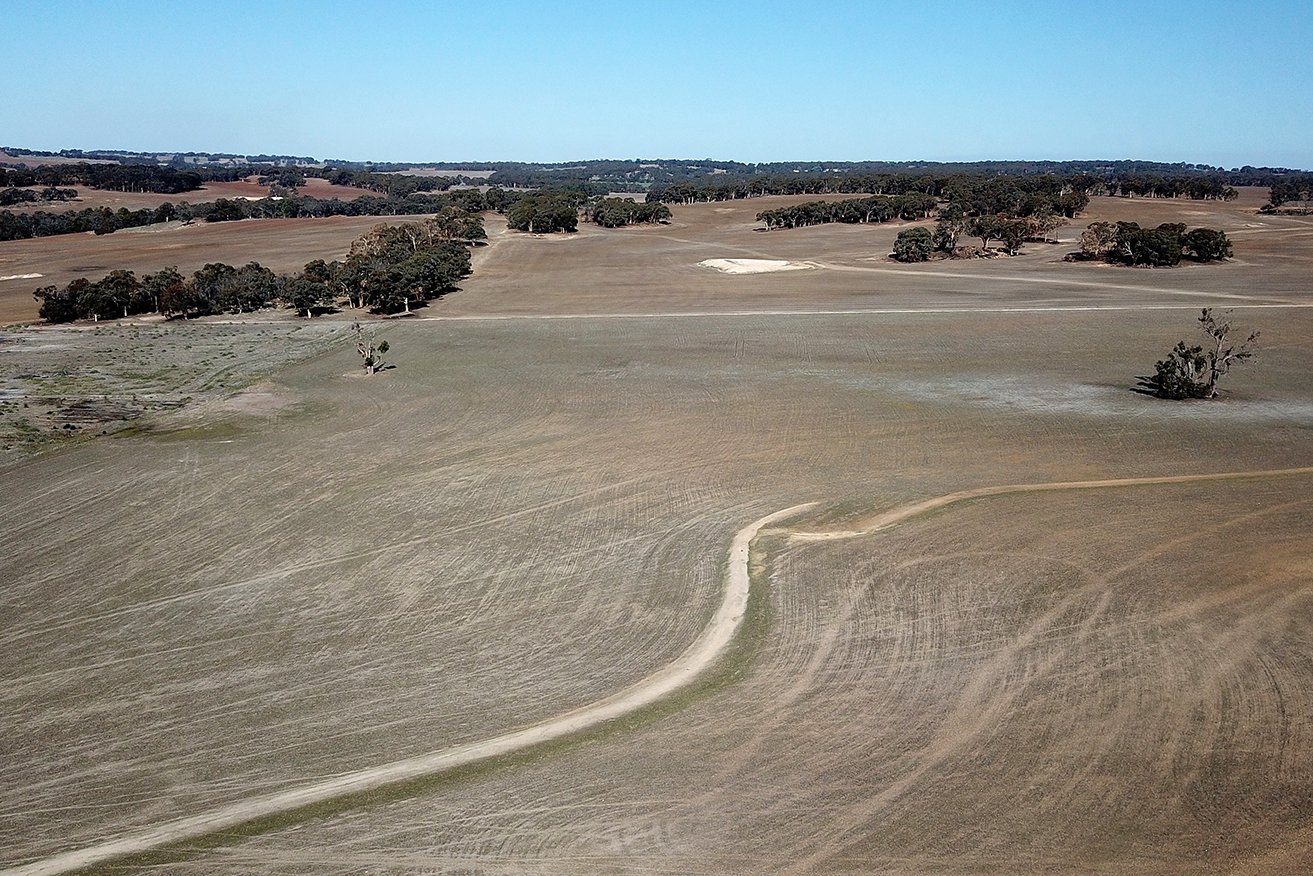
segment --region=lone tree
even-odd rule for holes
[[[385,340],[376,344],[372,335],[366,332],[357,321],[353,327],[357,342],[357,349],[363,360],[363,366],[367,374],[372,375],[384,367],[383,355],[389,350],[389,343]]]
[[[1233,365],[1253,358],[1257,352],[1258,331],[1251,332],[1243,343],[1236,345],[1230,338],[1233,328],[1230,319],[1231,310],[1224,312],[1220,320],[1213,316],[1211,308],[1204,308],[1198,321],[1202,330],[1210,339],[1206,348],[1201,345],[1189,346],[1183,341],[1179,342],[1167,358],[1156,363],[1156,376],[1149,381],[1159,397],[1171,399],[1211,399],[1217,397],[1217,384]]]
[[[892,258],[904,262],[919,262],[926,261],[934,250],[934,242],[931,232],[922,226],[900,231],[893,247]]]

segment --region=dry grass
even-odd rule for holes
[[[346,341],[314,354],[345,322],[314,322],[315,336],[248,396],[228,400],[199,357],[193,368],[210,406],[138,418],[136,432],[0,468],[0,579],[1,849],[10,864],[68,849],[142,824],[532,723],[620,689],[683,651],[714,611],[728,538],[747,521],[800,502],[821,501],[816,526],[840,525],[905,502],[992,484],[1313,465],[1313,310],[1239,309],[1269,344],[1220,403],[1167,404],[1128,392],[1206,305],[1306,303],[1307,219],[1253,219],[1231,204],[1192,224],[1271,222],[1238,240],[1235,264],[1154,272],[1060,264],[1061,246],[1010,260],[904,268],[882,260],[897,227],[757,232],[751,217],[771,201],[677,209],[672,227],[582,232],[572,241],[494,233],[464,290],[426,310],[450,320],[387,323],[396,369],[365,380]],[[1313,614],[1309,478],[1292,478],[993,497],[850,541],[803,545],[764,535],[766,611],[754,660],[680,708],[572,745],[171,857],[170,872],[687,873],[1303,873],[1309,869]],[[272,368],[296,321],[210,328]],[[93,356],[77,337],[140,357],[143,329],[103,325],[90,334],[31,333]],[[777,258],[832,268],[731,277],[695,267],[704,258]],[[0,363],[59,352],[4,347]]]

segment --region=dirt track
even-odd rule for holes
[[[4,876],[55,876],[224,831],[245,823],[447,772],[577,733],[630,714],[692,683],[726,650],[743,621],[751,588],[749,556],[751,542],[763,528],[795,516],[815,505],[811,503],[780,510],[754,521],[736,534],[730,548],[723,601],[708,627],[676,660],[658,672],[606,698],[534,726],[401,761],[371,767],[315,784],[260,798],[242,800],[213,811],[157,825],[128,836],[0,872]],[[869,535],[915,517],[968,500],[1008,494],[1240,480],[1313,474],[1313,467],[1291,469],[1008,485],[960,491],[889,510],[859,524],[860,528],[840,531],[776,530],[796,542],[830,541]],[[915,771],[885,792],[886,797],[894,797],[921,777]]]
[[[819,499],[809,530],[864,533],[880,512],[987,485],[1153,479],[1140,487],[1007,493],[969,499],[862,536],[804,542],[767,528],[757,538],[763,601],[714,687],[577,739],[288,821],[273,819],[156,853],[171,872],[208,876],[236,872],[615,873],[1306,873],[1312,865],[1313,571],[1308,538],[1313,505],[1306,476],[1172,481],[1185,475],[1313,467],[1313,320],[1307,286],[1313,251],[1294,217],[1239,235],[1235,264],[1161,272],[1061,265],[1054,251],[913,273],[873,260],[897,229],[831,228],[755,233],[745,204],[676,211],[677,226],[556,239],[498,236],[464,290],[425,310],[433,319],[380,323],[396,369],[365,380],[339,323],[263,324],[37,330],[0,334],[19,412],[52,381],[127,405],[133,379],[194,400],[176,412],[147,410],[127,431],[0,468],[0,715],[0,865],[13,867],[166,823],[547,722],[637,684],[673,661],[711,622],[722,600],[727,534],[776,508]],[[1238,295],[1263,305],[1237,307],[1237,321],[1264,332],[1260,360],[1232,374],[1219,403],[1165,404],[1129,389],[1193,325],[1193,309]],[[695,267],[700,260],[744,256],[880,269],[732,276]],[[1243,205],[1209,205],[1191,223],[1244,229]],[[1147,219],[1198,205],[1129,203]]]

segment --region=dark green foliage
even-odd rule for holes
[[[356,241],[346,262],[336,269],[336,279],[344,288],[353,304],[370,307],[374,312],[391,313],[409,310],[412,303],[423,302],[444,294],[470,273],[470,254],[464,242],[446,238],[455,233],[475,233],[460,216],[440,216],[421,224],[379,225]]]
[[[578,223],[578,211],[586,197],[577,193],[554,191],[548,191],[519,198],[507,211],[508,228],[535,233],[576,232]]]
[[[167,314],[177,311],[172,307],[180,302],[180,296],[186,285],[185,278],[172,266],[142,277],[140,290],[143,306],[139,312],[159,312]]]
[[[1156,374],[1153,380],[1157,395],[1163,398],[1177,400],[1205,397],[1205,385],[1199,378],[1207,370],[1207,362],[1201,346],[1187,347],[1184,341],[1180,341],[1166,359],[1158,361],[1155,366]]]
[[[1203,262],[1216,261],[1232,257],[1232,248],[1229,239],[1225,233],[1219,230],[1197,228],[1183,235],[1181,239],[1183,249],[1198,261]]]
[[[864,223],[882,223],[897,217],[910,221],[927,218],[936,207],[937,201],[933,196],[918,193],[904,195],[846,199],[832,202],[816,201],[764,211],[757,214],[757,220],[765,223],[768,230],[779,228],[794,228],[831,223],[859,224]]]
[[[648,223],[664,223],[670,221],[671,213],[668,207],[659,203],[638,203],[628,198],[603,198],[594,203],[591,210],[591,221],[603,227],[614,228],[631,224]]]
[[[1237,345],[1229,339],[1233,330],[1229,311],[1225,312],[1220,320],[1212,315],[1211,308],[1204,308],[1198,320],[1201,329],[1210,339],[1208,346],[1189,346],[1183,341],[1179,342],[1166,359],[1158,361],[1155,366],[1155,376],[1145,381],[1158,397],[1175,400],[1216,398],[1218,382],[1227,374],[1232,366],[1253,358],[1257,353],[1258,331],[1251,332],[1244,341]]]
[[[894,245],[892,256],[896,260],[904,262],[919,262],[926,261],[935,249],[933,237],[930,231],[923,227],[913,227],[899,232]]]
[[[62,289],[54,285],[43,286],[34,291],[33,298],[41,302],[39,313],[41,318],[51,323],[71,322],[79,317],[77,297],[71,285]]]
[[[981,238],[981,250],[988,249],[988,241],[1001,238],[1004,226],[1004,219],[997,215],[985,214],[969,218],[965,225],[965,233],[971,236]]]
[[[1184,227],[1166,222],[1155,229],[1142,229],[1134,222],[1118,222],[1115,243],[1109,257],[1128,265],[1144,265],[1154,267],[1174,266],[1180,263],[1183,253],[1180,235]]]
[[[1313,174],[1299,174],[1273,181],[1270,187],[1269,200],[1262,210],[1269,212],[1288,203],[1299,203],[1305,213],[1313,209]]]

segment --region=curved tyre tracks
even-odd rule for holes
[[[203,837],[257,820],[439,774],[568,736],[632,713],[692,683],[724,652],[742,623],[748,601],[750,586],[748,558],[750,542],[763,527],[811,508],[814,502],[772,513],[739,530],[731,545],[722,601],[713,619],[697,638],[676,660],[631,686],[601,700],[527,728],[350,773],[316,783],[245,800],[127,834],[116,839],[1,871],[0,876],[54,876]]]
[[[0,871],[0,876],[54,876],[211,835],[240,825],[402,783],[430,777],[571,735],[635,712],[694,682],[726,649],[742,624],[750,591],[749,545],[762,528],[814,507],[817,503],[806,503],[771,513],[738,531],[731,545],[722,601],[713,619],[697,638],[675,661],[631,686],[594,703],[519,730],[350,773],[308,785],[232,803],[196,815],[159,824],[105,842]],[[792,530],[790,541],[809,542],[851,538],[873,533],[919,515],[970,499],[1022,492],[1089,489],[1230,480],[1313,473],[1313,467],[1173,476],[1007,485],[964,490],[896,508],[860,522],[856,528],[825,532]]]

